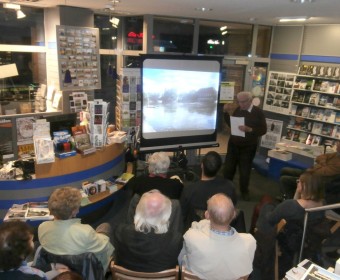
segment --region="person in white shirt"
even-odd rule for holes
[[[191,228],[184,234],[184,245],[179,257],[179,262],[201,279],[218,280],[226,280],[247,279],[253,268],[252,264],[256,247],[256,242],[251,234],[239,233],[230,226],[230,222],[235,218],[236,213],[231,199],[224,194],[220,193],[211,197],[207,203],[207,210],[205,213],[205,219],[198,222],[193,222]]]

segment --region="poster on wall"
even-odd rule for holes
[[[278,120],[270,119],[266,118],[267,128],[267,133],[261,137],[261,139],[260,146],[265,148],[274,149],[275,149],[275,144],[279,142],[280,142],[282,132],[283,122]]]
[[[101,89],[100,61],[99,50],[99,32],[98,28],[90,28],[66,26],[57,26],[57,46],[58,50],[59,72],[60,90],[82,90]]]
[[[293,90],[293,86],[295,77],[294,73],[277,72],[271,71],[269,73],[269,77],[267,82],[266,93],[263,108],[264,110],[283,114],[289,114],[289,106]]]
[[[263,107],[264,94],[265,90],[267,73],[267,67],[261,66],[257,66],[255,65],[252,69],[252,87],[251,91],[253,96],[253,104],[261,108]]]
[[[221,82],[220,87],[220,98],[219,102],[222,103],[232,102],[234,100],[234,96],[235,90],[234,91],[235,86],[235,82]]]

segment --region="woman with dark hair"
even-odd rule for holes
[[[34,252],[33,236],[34,238],[33,229],[29,225],[22,221],[16,220],[5,222],[0,225],[0,279],[4,280],[5,279],[17,280],[22,279],[48,279],[44,272],[27,265],[26,258]]]

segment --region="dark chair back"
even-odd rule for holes
[[[33,266],[45,272],[51,270],[51,263],[60,263],[65,265],[82,276],[84,280],[105,280],[104,271],[101,263],[93,253],[89,252],[77,255],[57,255],[50,253],[41,247],[37,250],[41,250],[36,254],[38,254],[34,261]]]

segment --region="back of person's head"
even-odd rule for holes
[[[4,222],[0,226],[0,270],[7,271],[11,269],[17,269],[26,258],[30,254],[34,251],[33,240],[33,229],[29,225],[22,221],[16,220]]]
[[[52,280],[83,280],[84,278],[79,274],[73,271],[65,271],[61,273],[54,277]]]
[[[148,170],[150,174],[156,174],[154,175],[162,174],[166,174],[170,165],[170,159],[168,155],[164,152],[154,152],[148,159]]]
[[[81,201],[81,195],[80,190],[72,187],[63,187],[54,191],[50,197],[48,201],[48,207],[52,215],[57,219],[61,220],[65,220],[69,219],[73,217],[77,214],[80,207]]]
[[[214,224],[220,226],[228,226],[235,217],[236,213],[232,200],[224,194],[223,193],[219,193],[214,195],[208,200],[207,205],[207,210],[209,218],[209,219],[213,225]]]
[[[136,208],[136,212],[134,218],[135,229],[140,232],[149,233],[153,229],[156,234],[160,234],[168,232],[169,220],[171,215],[172,207],[171,200],[167,197],[162,194],[157,190],[152,190],[143,194]]]
[[[215,177],[222,165],[222,161],[221,157],[217,152],[213,151],[210,151],[203,157],[202,162],[202,170],[205,176],[210,177]]]
[[[303,172],[305,173],[301,174],[299,179],[301,184],[302,189],[301,190],[301,198],[309,200],[319,201],[323,199],[324,197],[324,185],[322,181],[322,177],[312,172]]]

